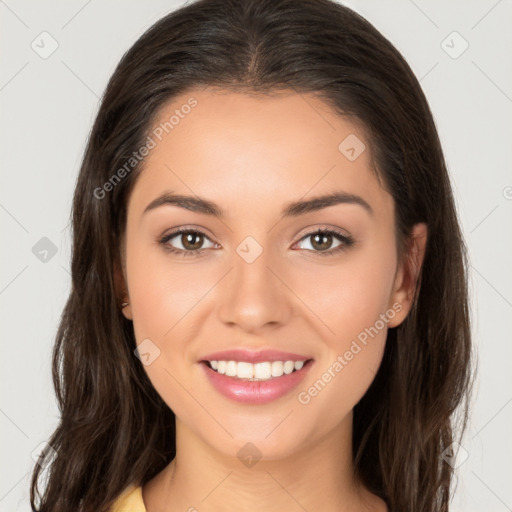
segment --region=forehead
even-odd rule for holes
[[[274,198],[280,204],[283,200],[323,194],[334,189],[365,196],[378,208],[389,203],[389,196],[381,187],[372,169],[370,145],[360,125],[334,112],[328,105],[311,93],[281,92],[274,96],[242,93],[208,88],[194,89],[174,98],[159,110],[148,132],[155,145],[144,159],[143,169],[132,194],[133,202],[150,199],[165,190],[203,196],[214,196],[215,201],[230,205],[238,210],[251,206],[268,208]]]

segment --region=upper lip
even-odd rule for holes
[[[270,349],[258,351],[253,351],[245,349],[231,349],[212,353],[211,353],[201,358],[200,361],[223,361],[251,362],[250,363],[281,361],[306,361],[312,358],[294,353],[279,351]]]

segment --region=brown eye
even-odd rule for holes
[[[214,247],[215,245],[206,234],[198,230],[186,229],[181,229],[164,236],[160,241],[166,250],[173,253],[179,253],[184,256],[190,256],[197,255],[203,252],[205,249]],[[210,247],[203,247],[206,241],[210,242]],[[170,242],[174,240],[174,244]]]
[[[339,251],[346,249],[354,244],[352,237],[342,234],[332,230],[319,230],[312,233],[308,234],[301,239],[301,242],[309,239],[310,248],[306,247],[302,247],[302,248],[323,256],[331,255]],[[337,239],[338,243],[333,245]]]

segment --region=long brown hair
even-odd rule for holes
[[[72,288],[60,322],[53,353],[53,381],[62,418],[48,442],[58,456],[48,449],[33,471],[30,493],[32,509],[43,512],[104,512],[128,484],[144,485],[175,457],[175,416],[154,389],[133,350],[136,346],[132,324],[122,315],[113,272],[125,226],[127,200],[144,161],[128,168],[125,163],[144,145],[155,116],[164,103],[194,87],[215,86],[228,90],[266,94],[282,90],[314,93],[340,114],[361,122],[368,134],[378,175],[395,200],[397,244],[401,252],[414,223],[425,222],[428,228],[427,248],[413,307],[403,324],[389,330],[383,361],[372,385],[354,409],[354,461],[357,478],[386,502],[391,512],[447,512],[452,489],[453,469],[441,456],[466,426],[471,376],[471,347],[467,284],[467,256],[456,214],[448,173],[433,117],[417,79],[401,55],[385,37],[354,11],[330,0],[200,0],[188,4],[162,18],[145,32],[122,58],[108,84],[86,148],[75,191],[72,210]],[[104,186],[121,167],[130,170],[108,188]],[[48,472],[44,494],[39,493],[38,481],[46,465]]]

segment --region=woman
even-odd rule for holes
[[[199,0],[174,11],[151,27],[123,57],[109,83],[88,143],[74,194],[72,285],[55,344],[53,375],[62,418],[48,445],[57,452],[44,493],[38,494],[39,465],[33,470],[31,504],[38,511],[318,510],[447,512],[453,472],[443,455],[455,447],[455,411],[461,407],[459,435],[467,417],[471,348],[466,278],[466,256],[443,154],[429,107],[416,78],[396,49],[369,23],[349,9],[329,0]]]

